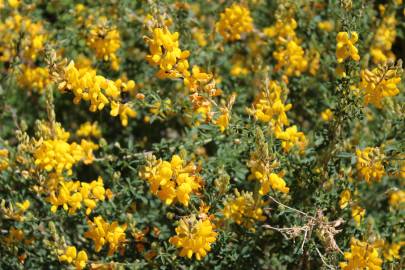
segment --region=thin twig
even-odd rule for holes
[[[300,251],[303,252],[303,250],[306,240],[308,231],[309,230],[305,229],[304,237],[301,245]]]
[[[314,219],[316,218],[304,212],[294,208],[288,206],[278,201],[273,197],[269,195],[267,196],[276,203],[283,206],[284,207],[299,213],[309,218]]]
[[[324,256],[323,256],[319,250],[316,246],[315,244],[315,248],[317,252],[325,266],[329,268],[330,269],[335,270],[336,268],[327,263]]]

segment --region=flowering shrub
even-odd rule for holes
[[[371,1],[336,0],[154,1],[0,0],[0,269],[331,269],[354,270],[404,269],[405,159],[404,75],[401,58],[405,58],[405,4],[403,0]]]

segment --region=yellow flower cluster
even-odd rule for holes
[[[42,93],[46,87],[52,83],[51,77],[50,77],[48,69],[43,67],[32,67],[24,65],[22,65],[21,67],[20,65],[21,73],[17,78],[19,86],[23,88],[30,89]]]
[[[8,158],[9,152],[7,149],[0,149],[0,172],[7,169],[9,166],[9,162]]]
[[[349,189],[346,189],[341,192],[340,197],[339,203],[340,209],[343,209],[347,207],[347,206],[351,206],[351,214],[353,219],[356,226],[360,226],[363,220],[366,213],[366,210],[363,208],[357,203],[355,198],[358,194],[357,189],[354,193],[353,196]]]
[[[336,38],[337,43],[336,48],[336,53],[337,63],[341,63],[346,60],[346,59],[351,58],[355,61],[359,61],[360,57],[358,53],[358,49],[355,46],[358,40],[358,36],[357,32],[351,32],[349,38],[349,33],[345,32],[339,32]]]
[[[375,34],[374,39],[372,45],[370,49],[370,53],[375,64],[381,64],[385,63],[389,61],[395,61],[395,55],[391,50],[394,42],[396,38],[396,28],[397,22],[395,16],[391,15],[389,16],[384,16]]]
[[[361,78],[360,87],[364,94],[364,99],[365,105],[372,104],[378,108],[382,108],[382,100],[386,97],[391,97],[395,96],[399,94],[398,84],[399,84],[401,80],[402,68],[391,68],[387,66],[379,66],[381,67],[375,68],[371,71],[366,69],[361,71]]]
[[[266,195],[270,190],[270,189],[279,191],[283,193],[288,193],[289,189],[286,185],[285,181],[282,177],[282,173],[277,174],[273,172],[273,169],[278,166],[277,162],[270,163],[260,157],[260,153],[256,152],[253,152],[249,161],[248,162],[248,167],[250,167],[251,173],[248,178],[250,180],[256,180],[260,182],[261,186],[259,190],[259,195]]]
[[[42,24],[39,22],[35,23],[30,19],[16,12],[5,18],[8,18],[3,22],[0,21],[0,40],[2,41],[0,47],[0,62],[10,62],[17,54],[17,48],[15,45],[15,40],[19,40],[22,52],[19,52],[19,57],[22,57],[23,62],[32,62],[36,60],[40,52],[43,51],[47,36]],[[20,33],[24,33],[21,39]]]
[[[112,193],[109,189],[105,190],[102,178],[99,176],[97,181],[95,180],[90,183],[83,182],[77,181],[63,181],[59,182],[59,188],[56,190],[52,190],[49,196],[48,201],[52,204],[51,211],[56,213],[58,207],[62,206],[69,214],[73,214],[82,207],[82,203],[86,208],[86,215],[89,215],[96,206],[98,201],[104,201],[107,195]]]
[[[176,235],[170,238],[169,242],[174,245],[178,248],[181,248],[180,256],[185,257],[191,259],[194,254],[197,260],[201,260],[211,249],[211,245],[216,241],[217,233],[214,231],[215,227],[209,219],[197,219],[195,215],[190,215],[192,216],[182,218],[176,228]]]
[[[108,256],[110,256],[120,247],[126,242],[126,238],[125,231],[128,225],[119,225],[117,221],[112,222],[111,224],[105,221],[101,216],[96,216],[98,217],[94,217],[93,222],[88,219],[88,224],[90,228],[84,235],[85,237],[93,240],[95,245],[95,251],[99,252],[105,244],[109,244]]]
[[[115,52],[121,47],[120,40],[120,34],[116,28],[109,26],[106,17],[100,17],[97,24],[91,26],[88,38],[87,39],[88,46],[95,52],[96,58],[102,60],[111,62],[111,67],[114,71],[119,69],[119,60]]]
[[[380,149],[378,148],[367,147],[363,150],[357,149],[356,154],[357,158],[356,167],[360,176],[368,182],[366,183],[370,183],[373,181],[379,182],[385,174],[385,171],[382,162],[384,155],[380,153]]]
[[[65,250],[59,250],[57,251],[61,254],[59,257],[59,261],[62,262],[66,262],[75,266],[76,270],[81,270],[85,268],[88,260],[88,257],[86,251],[82,250],[77,253],[76,247],[74,246],[67,246]]]
[[[263,210],[262,208],[265,203],[261,200],[255,200],[252,193],[243,191],[240,194],[238,190],[235,190],[235,196],[228,197],[224,204],[223,214],[226,219],[230,219],[238,224],[243,226],[249,229],[253,229],[255,221],[263,221],[267,218],[263,214]]]
[[[207,123],[212,120],[211,104],[215,103],[209,98],[221,95],[221,90],[217,89],[213,74],[202,72],[199,66],[194,65],[190,72],[189,64],[187,59],[190,55],[189,51],[182,51],[179,46],[179,36],[178,31],[172,34],[167,27],[155,27],[152,32],[152,38],[146,37],[144,38],[149,47],[150,54],[145,57],[151,66],[158,66],[159,70],[156,75],[160,79],[174,79],[179,78],[183,79],[184,86],[192,93],[189,97],[193,106],[193,112],[200,116]],[[203,93],[209,95],[200,95],[199,89]],[[226,126],[222,124],[221,129]],[[199,122],[196,123],[198,126]]]
[[[91,137],[100,138],[101,136],[101,130],[97,122],[92,122],[94,123],[88,122],[86,122],[82,124],[76,132],[76,135],[80,137]]]
[[[229,110],[226,108],[222,108],[222,113],[215,121],[215,123],[219,128],[222,133],[225,131],[229,124],[230,116]]]
[[[34,154],[35,159],[35,163],[39,168],[47,170],[49,172],[55,170],[58,174],[62,174],[63,170],[67,170],[68,174],[72,174],[72,165],[78,162],[83,159],[83,149],[76,143],[69,144],[68,142],[61,140],[45,140],[40,143],[36,150]]]
[[[352,238],[350,248],[350,252],[345,252],[344,255],[346,262],[341,262],[340,266],[342,270],[353,270],[362,269],[379,270],[381,269],[382,261],[379,254],[379,249],[375,245]]]
[[[68,140],[70,136],[69,132],[65,132],[62,127],[56,126],[56,134],[55,138],[43,139],[39,140],[34,153],[35,163],[36,166],[49,172],[54,171],[59,175],[66,171],[70,176],[72,173],[71,167],[80,161],[84,161],[85,164],[93,163],[92,162],[94,158],[93,151],[98,149],[98,145],[86,140],[81,140],[81,144],[77,144],[76,142],[68,143]]]
[[[389,204],[393,207],[400,207],[400,208],[405,206],[405,191],[401,190],[397,190],[397,191],[392,192],[389,197]]]
[[[225,107],[225,105],[220,108],[220,113],[221,113],[218,118],[213,121],[214,124],[217,125],[222,133],[225,131],[229,124],[229,120],[230,121],[232,107],[236,99],[236,95],[234,92],[230,97],[227,105]]]
[[[269,123],[274,131],[282,131],[283,127],[289,124],[289,122],[286,113],[288,111],[292,108],[292,104],[285,104],[286,94],[287,90],[282,87],[277,81],[270,81],[268,88],[262,91],[257,101],[254,105],[253,113],[256,119],[260,121],[265,123]]]
[[[277,19],[277,20],[273,26],[267,27],[263,29],[263,34],[271,38],[274,38],[277,45],[282,45],[289,41],[299,41],[296,34],[295,30],[297,27],[297,23],[295,19],[293,18],[285,18],[285,20]]]
[[[213,74],[202,72],[199,66],[195,65],[189,70],[189,63],[187,59],[190,55],[190,51],[182,51],[179,46],[179,36],[178,31],[172,34],[167,27],[155,27],[152,32],[152,37],[145,37],[145,40],[149,47],[150,54],[145,57],[151,66],[158,66],[159,70],[156,75],[160,79],[172,79],[181,78],[187,90],[192,93],[189,97],[193,106],[193,112],[202,117],[207,123],[211,121],[214,112],[211,112],[211,105],[215,103],[210,98],[217,96],[221,94],[221,90],[217,89],[215,79],[213,79]],[[200,95],[201,92],[206,95]]]
[[[154,28],[152,38],[145,38],[150,50],[150,54],[145,57],[152,66],[159,66],[160,69],[157,74],[157,77],[161,79],[170,78],[168,79],[182,78],[185,86],[192,92],[196,92],[198,87],[203,83],[205,92],[212,92],[212,96],[217,95],[219,91],[216,91],[215,84],[206,84],[212,79],[212,75],[207,73],[202,72],[198,66],[193,66],[190,73],[189,68],[189,64],[187,59],[190,54],[189,51],[182,51],[179,47],[179,35],[177,31],[172,35],[167,28]],[[193,100],[191,97],[193,104],[197,104]]]
[[[219,32],[222,37],[227,41],[234,41],[242,39],[242,34],[252,32],[253,30],[253,20],[250,14],[249,9],[245,7],[235,3],[230,7],[226,8],[224,12],[220,14],[220,20],[216,24],[216,31]]]
[[[299,76],[303,72],[307,70],[308,66],[308,61],[305,56],[305,53],[303,49],[300,45],[301,41],[297,36],[295,30],[297,27],[297,23],[294,18],[289,17],[284,20],[278,19],[274,25],[263,29],[263,33],[268,36],[274,39],[277,47],[273,54],[274,58],[277,60],[277,64],[275,67],[275,71],[283,70],[284,75],[289,76]]]
[[[32,90],[40,92],[51,83],[48,70],[45,68],[36,66],[36,62],[39,56],[44,50],[48,36],[41,22],[34,22],[29,18],[17,12],[13,12],[10,16],[5,16],[6,20],[4,22],[0,18],[0,38],[1,42],[0,47],[0,62],[13,62],[15,57],[18,57],[18,63],[22,63],[18,67],[21,72],[17,77],[18,85],[25,89]],[[19,1],[11,1],[14,2],[19,3]]]
[[[293,125],[293,126],[286,128],[285,131],[277,131],[275,134],[276,138],[282,141],[281,144],[282,148],[287,152],[291,150],[292,147],[297,146],[300,150],[304,150],[307,144],[307,141],[305,136],[303,132],[299,132],[296,125]]]
[[[192,68],[190,75],[184,78],[184,84],[190,91],[191,92],[196,92],[200,84],[204,85],[212,79],[212,74],[209,74],[201,71],[201,69],[197,66],[195,64]],[[207,91],[212,90],[207,88],[205,90]],[[206,85],[206,87],[209,87],[209,85]],[[212,94],[216,96],[216,93]]]
[[[231,75],[235,77],[241,77],[245,76],[249,74],[249,69],[244,66],[244,62],[242,58],[240,57],[239,57],[235,59],[232,65],[230,72]]]
[[[169,205],[176,201],[177,201],[186,206],[188,206],[191,194],[201,188],[201,180],[197,174],[197,167],[191,162],[187,164],[180,156],[174,155],[169,163],[168,161],[157,160],[153,155],[150,159],[147,164],[140,173],[141,177],[149,182],[151,192],[164,202]]]
[[[129,104],[121,102],[121,92],[125,92],[132,91],[135,87],[135,82],[131,80],[125,83],[122,80],[112,81],[100,75],[97,75],[95,70],[87,68],[77,68],[72,60],[59,75],[59,85],[58,87],[61,92],[70,91],[75,95],[73,102],[77,105],[81,100],[90,101],[90,111],[93,112],[104,109],[105,105],[110,104],[110,115],[115,117],[119,115],[123,126],[128,125],[128,117],[135,118],[137,113],[131,108]]]
[[[401,259],[400,252],[401,248],[405,245],[405,242],[401,241],[402,242],[394,243],[390,243],[392,244],[386,243],[384,246],[383,255],[385,259],[389,261],[393,261],[396,259]]]
[[[283,148],[287,153],[293,146],[297,145],[301,150],[304,149],[307,143],[304,133],[298,131],[296,125],[286,128],[284,131],[284,127],[289,125],[289,121],[286,112],[292,108],[292,104],[285,104],[286,94],[286,89],[282,88],[278,82],[274,81],[270,81],[268,87],[263,91],[254,105],[253,110],[248,110],[258,120],[265,123],[269,123],[277,139],[281,139]]]
[[[200,28],[194,28],[193,31],[192,35],[193,37],[197,42],[200,47],[205,47],[208,43],[205,36],[205,32],[204,29]]]
[[[166,28],[162,28],[158,27],[153,29],[152,38],[145,37],[146,42],[149,47],[150,54],[146,56],[146,60],[148,61],[150,65],[159,67],[159,70],[156,76],[161,79],[168,78],[172,79],[176,78],[185,77],[189,77],[189,64],[187,59],[191,53],[188,51],[182,51],[179,46],[179,32],[172,33]]]
[[[27,211],[31,204],[29,200],[26,200],[20,203],[20,202],[15,203],[17,209],[14,208],[12,203],[10,203],[8,208],[5,205],[5,201],[1,199],[0,204],[0,212],[2,212],[2,215],[7,219],[11,219],[17,221],[23,221],[25,218],[24,213]]]
[[[306,71],[308,64],[304,51],[301,46],[294,41],[288,41],[287,45],[281,47],[272,54],[277,61],[277,65],[275,67],[276,71],[283,69],[285,76],[300,76],[302,72]]]

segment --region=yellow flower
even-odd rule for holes
[[[399,207],[401,208],[405,202],[405,191],[401,190],[399,190],[392,192],[389,196],[389,204],[393,207]]]
[[[119,60],[115,52],[121,47],[120,40],[120,35],[117,29],[108,25],[107,19],[105,17],[101,17],[96,25],[91,26],[89,34],[87,41],[89,47],[95,52],[96,58],[102,60],[111,62],[111,67],[114,71],[119,69]]]
[[[338,64],[335,69],[336,75],[339,77],[346,77],[347,73],[346,75],[346,71],[345,68],[343,64]]]
[[[19,212],[22,213],[23,213],[28,210],[28,209],[30,206],[30,201],[28,200],[23,201],[25,202],[20,203],[16,203],[17,207],[19,208]]]
[[[76,270],[80,270],[84,269],[88,260],[87,254],[84,250],[80,250],[78,254],[75,246],[69,246],[64,250],[59,250],[59,254],[63,254],[59,256],[59,261],[63,262],[65,261],[70,264],[74,265],[76,268]]]
[[[337,42],[336,51],[336,56],[338,63],[342,63],[346,59],[351,57],[354,61],[359,61],[360,57],[358,53],[358,49],[354,46],[358,40],[358,36],[357,32],[351,32],[350,38],[349,39],[349,34],[346,32],[339,32],[336,38]]]
[[[99,146],[91,141],[90,141],[83,139],[82,138],[80,145],[82,149],[83,153],[83,160],[84,164],[91,164],[94,160],[94,158],[93,151],[98,149],[99,147]]]
[[[63,206],[63,207],[67,212],[69,209],[69,214],[74,214],[77,210],[77,209],[81,208],[81,205],[83,198],[79,191],[80,185],[80,181],[68,181],[66,182],[64,181],[59,183],[59,189],[55,191],[51,191],[48,201],[52,204],[51,211],[56,212],[59,206]]]
[[[283,69],[285,76],[300,76],[302,72],[306,71],[308,66],[308,62],[304,54],[304,51],[301,46],[294,41],[289,41],[286,46],[282,46],[277,49],[273,54],[274,58],[277,60],[277,64],[275,67],[275,71]]]
[[[227,105],[220,108],[221,113],[219,117],[214,121],[213,122],[219,127],[221,132],[224,132],[227,127],[228,127],[230,119],[230,115],[232,108],[233,105],[236,99],[236,95],[234,92],[230,97]]]
[[[198,66],[194,65],[192,69],[192,71],[190,75],[185,77],[184,80],[184,85],[192,92],[193,92],[197,91],[198,87],[201,84],[205,84],[212,79],[212,74],[206,73],[201,71],[201,70]]]
[[[347,189],[345,190],[340,194],[340,198],[339,205],[341,209],[343,209],[347,207],[351,200],[351,194],[350,190]]]
[[[153,66],[157,66],[161,69],[157,74],[158,78],[162,79],[165,78],[170,78],[172,79],[182,77],[186,77],[190,75],[188,70],[189,66],[187,59],[189,55],[189,51],[182,51],[179,47],[179,35],[178,31],[172,34],[167,28],[154,28],[151,38],[147,37],[145,39],[149,47],[150,54],[146,56],[146,60]]]
[[[275,81],[270,81],[269,86],[266,90],[261,92],[257,100],[254,105],[254,109],[249,112],[258,120],[265,123],[269,123],[274,131],[281,131],[284,126],[289,124],[286,112],[292,108],[292,104],[284,104],[285,100],[285,95],[286,89],[281,87],[279,83]]]
[[[391,50],[394,42],[396,38],[396,28],[397,22],[394,15],[384,16],[380,25],[375,33],[371,48],[370,49],[370,53],[375,64],[382,64],[388,61],[395,61],[395,55]]]
[[[75,258],[76,258],[77,254],[76,247],[72,246],[68,246],[64,252],[64,254],[58,257],[60,261],[65,261],[69,263],[72,263]]]
[[[115,221],[110,224],[104,220],[101,216],[96,216],[92,221],[88,220],[88,224],[90,228],[84,235],[85,237],[93,240],[95,245],[95,251],[99,252],[105,244],[109,243],[109,249],[108,256],[110,256],[121,246],[126,242],[126,238],[125,231],[128,225],[120,225]]]
[[[367,183],[371,183],[373,181],[379,182],[385,174],[385,171],[382,162],[384,155],[380,153],[379,148],[368,147],[362,150],[358,149],[357,148],[356,153],[357,158],[356,167],[361,177],[366,180]]]
[[[48,200],[52,205],[51,210],[52,212],[56,212],[59,206],[62,206],[70,214],[74,214],[77,210],[81,208],[83,203],[87,207],[86,211],[86,215],[89,215],[96,206],[98,201],[104,201],[106,196],[106,191],[104,188],[103,180],[99,176],[97,181],[95,180],[90,183],[83,182],[77,181],[65,181],[63,180],[59,182],[59,188],[51,191]]]
[[[393,261],[396,259],[400,259],[401,257],[399,254],[400,250],[405,243],[405,242],[397,242],[399,243],[394,243],[390,244],[388,243],[385,245],[384,246],[383,255],[385,259],[389,261]]]
[[[34,23],[30,18],[20,15],[17,11],[6,17],[4,22],[0,21],[0,39],[2,42],[0,49],[0,62],[9,62],[18,55],[21,62],[26,62],[30,63],[35,62],[38,56],[45,48],[45,43],[47,39],[47,35],[41,22]],[[21,1],[11,0],[10,1],[13,5],[17,7]],[[16,50],[15,45],[15,40],[18,40],[20,50]]]
[[[193,215],[191,216],[182,218],[176,228],[176,236],[171,237],[169,240],[170,243],[181,249],[180,256],[185,257],[191,259],[194,254],[196,259],[200,260],[211,250],[211,246],[216,240],[217,233],[214,231],[215,227],[209,219],[198,219]]]
[[[94,123],[88,122],[86,122],[82,124],[76,132],[76,135],[80,137],[90,137],[92,136],[96,138],[100,138],[101,136],[101,130],[97,122],[92,122]]]
[[[298,132],[297,128],[294,124],[293,126],[289,127],[284,131],[276,131],[275,134],[276,138],[282,140],[281,146],[286,152],[290,151],[292,147],[297,146],[298,146],[300,150],[304,150],[307,144],[307,140],[303,132]]]
[[[21,4],[21,0],[8,0],[8,5],[9,3],[10,7],[14,8],[18,8],[20,5]]]
[[[72,91],[75,96],[74,103],[77,104],[83,99],[91,102],[90,111],[94,112],[97,110],[102,110],[105,105],[109,103],[108,97],[113,98],[118,98],[120,94],[119,90],[112,81],[108,80],[101,76],[98,76],[94,70],[82,69],[76,69],[75,64],[72,60],[67,67],[64,68],[64,72],[61,83],[59,83],[59,89],[62,93],[67,90]]]
[[[227,110],[223,110],[223,111],[219,117],[215,120],[215,124],[219,127],[221,132],[223,133],[228,126],[229,124],[229,111]]]
[[[8,159],[9,151],[6,149],[0,149],[0,172],[7,169],[9,167],[9,163]]]
[[[394,69],[393,69],[386,66],[382,67],[376,68],[371,71],[366,69],[361,71],[361,80],[360,87],[364,94],[364,99],[365,105],[372,104],[378,108],[382,107],[381,101],[386,97],[392,97],[398,95],[399,93],[398,85],[401,81],[401,75],[402,71],[400,68]]]
[[[328,32],[331,32],[334,28],[334,22],[332,21],[320,21],[318,24],[318,28],[321,30]]]
[[[241,77],[245,76],[249,73],[249,69],[244,66],[244,60],[242,57],[238,56],[233,62],[230,72],[231,75],[235,77]]]
[[[40,67],[30,67],[22,64],[21,69],[21,75],[20,73],[17,79],[20,86],[20,87],[36,91],[42,93],[51,83],[52,82],[49,73],[48,68]]]
[[[228,197],[225,202],[223,212],[224,217],[232,220],[238,224],[243,226],[249,229],[253,229],[255,221],[264,221],[267,217],[263,215],[263,211],[262,207],[264,204],[263,200],[255,201],[251,192],[245,192],[239,193],[239,191],[235,189],[235,196]]]
[[[269,37],[274,38],[277,45],[280,45],[288,43],[289,41],[293,41],[297,43],[299,43],[299,41],[296,35],[295,29],[297,28],[297,23],[295,19],[293,18],[286,18],[282,20],[281,19],[277,19],[276,23],[272,26],[264,28],[263,30],[263,34]]]
[[[321,119],[326,122],[331,121],[333,118],[333,113],[329,108],[327,109],[322,112],[321,113]]]
[[[72,166],[80,161],[84,156],[83,150],[79,144],[75,143],[70,144],[64,141],[60,140],[45,140],[37,147],[34,153],[35,165],[42,169],[44,169],[49,172],[55,170],[58,174],[62,174],[63,171],[67,171],[68,175],[72,174]]]
[[[355,222],[356,226],[359,226],[365,215],[366,210],[363,208],[357,205],[353,205],[355,206],[352,206],[352,216]]]
[[[200,28],[194,28],[193,31],[193,37],[197,42],[200,47],[205,47],[207,45],[207,41],[205,35],[204,29]]]
[[[379,255],[379,249],[375,245],[352,238],[350,248],[350,252],[345,252],[344,257],[346,261],[339,264],[341,269],[344,270],[371,269],[369,270],[381,270],[382,260]]]
[[[250,180],[256,180],[260,182],[261,186],[259,190],[259,195],[266,195],[272,189],[284,193],[288,193],[289,189],[286,185],[286,181],[282,178],[281,174],[277,174],[273,172],[269,165],[264,161],[259,158],[258,157],[257,153],[253,153],[248,163],[248,167],[250,167],[251,173],[248,178]]]
[[[168,205],[172,204],[173,202],[177,201],[186,206],[188,206],[190,195],[200,189],[201,185],[199,176],[196,175],[196,166],[192,163],[187,164],[180,156],[174,155],[169,163],[168,161],[156,160],[154,156],[149,160],[148,165],[144,167],[140,174],[141,177],[149,182],[151,192],[157,196]]]
[[[253,30],[253,20],[250,14],[249,9],[238,4],[234,3],[230,8],[226,8],[224,12],[220,14],[220,20],[216,24],[216,31],[220,33],[221,36],[227,41],[234,41],[242,39],[242,34],[252,32]]]
[[[60,76],[58,88],[63,93],[70,90],[74,96],[73,103],[79,104],[81,100],[90,101],[90,106],[89,110],[92,112],[103,109],[107,104],[110,104],[110,115],[114,117],[120,115],[122,125],[125,126],[128,124],[128,116],[132,118],[136,117],[136,112],[132,109],[128,103],[122,103],[121,98],[121,92],[132,91],[135,87],[135,83],[131,81],[124,83],[120,80],[115,81],[115,82],[96,74],[96,71],[90,68],[76,68],[75,64],[72,60],[68,66],[64,67],[62,74],[59,74]]]

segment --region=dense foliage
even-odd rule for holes
[[[0,269],[374,269],[403,269],[405,194],[405,118],[402,59],[405,55],[405,5],[402,0],[379,1],[351,0],[142,1],[122,0],[95,1],[51,0],[0,0]]]

